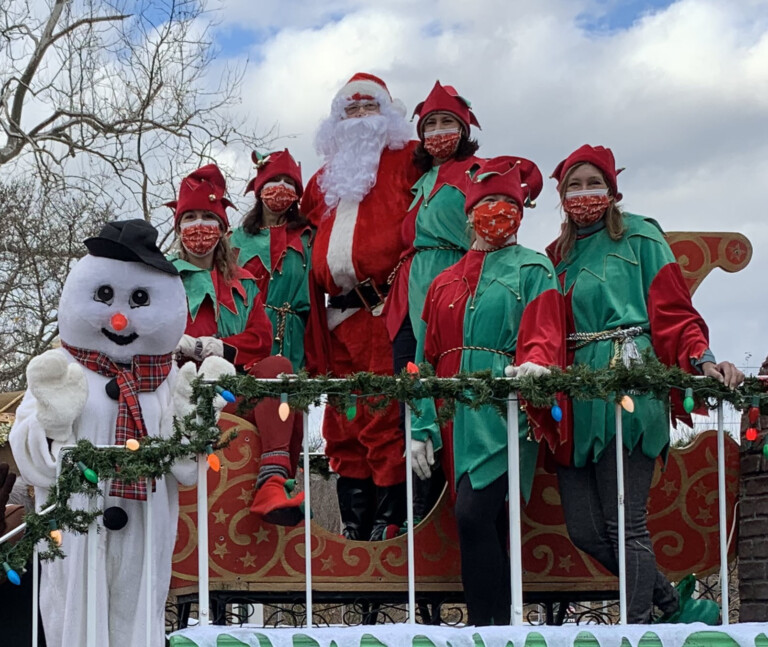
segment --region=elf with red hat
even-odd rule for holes
[[[566,294],[570,362],[602,369],[619,361],[629,364],[642,361],[641,352],[650,354],[669,366],[677,366],[689,372],[707,374],[730,386],[737,386],[744,376],[730,361],[717,364],[709,348],[707,325],[694,308],[679,266],[656,221],[622,211],[616,204],[623,198],[617,187],[618,172],[611,149],[584,145],[569,155],[554,171],[565,217],[560,236],[547,250]],[[632,484],[625,497],[628,622],[650,623],[653,603],[661,609],[664,621],[717,623],[718,607],[712,600],[691,600],[688,577],[680,590],[689,592],[683,599],[657,568],[647,527],[647,502],[657,457],[665,458],[669,445],[669,411],[667,401],[644,395],[632,395],[634,413],[622,412],[625,481]],[[563,507],[571,540],[613,573],[618,574],[618,546],[615,428],[614,403],[601,400],[573,401],[573,449],[570,465],[557,467]],[[679,394],[672,394],[674,417],[692,423],[681,408]]]
[[[426,330],[417,352],[417,361],[429,361],[439,377],[451,377],[462,371],[490,370],[493,375],[539,375],[549,373],[548,366],[563,366],[565,358],[565,309],[552,264],[545,256],[515,243],[524,207],[530,206],[542,188],[542,177],[536,165],[525,159],[506,156],[483,161],[468,185],[464,208],[475,235],[471,248],[461,260],[438,275],[428,290],[422,317]],[[436,449],[443,452],[443,465],[452,466],[462,565],[462,580],[471,625],[509,624],[510,618],[507,540],[497,529],[506,526],[507,464],[506,422],[491,405],[476,409],[458,404],[452,425],[441,434],[436,422],[434,402],[420,402],[421,417],[413,413],[413,456],[416,474],[428,476]],[[539,449],[540,440],[556,451],[561,446],[560,429],[548,411],[528,406],[520,415],[521,492],[528,499]]]
[[[267,316],[257,280],[249,271],[238,266],[235,255],[228,242],[229,223],[225,208],[233,206],[226,197],[226,182],[216,164],[209,164],[195,171],[182,181],[177,201],[167,204],[175,210],[175,226],[180,246],[179,255],[171,260],[181,276],[187,296],[188,316],[186,331],[177,349],[177,355],[200,362],[210,355],[223,357],[255,377],[270,378],[282,373],[294,373],[292,363],[283,356],[269,356],[273,343],[273,327]],[[288,480],[295,472],[302,439],[300,426],[297,434],[294,413],[284,422],[278,415],[279,402],[274,399],[264,399],[248,415],[260,430],[262,449],[256,495],[250,509],[268,522],[283,525],[297,525],[303,518],[303,492],[293,498]]]
[[[393,363],[392,347],[381,312],[388,289],[387,280],[403,250],[400,229],[412,199],[410,189],[420,174],[412,159],[415,143],[410,141],[410,128],[401,102],[393,100],[383,80],[371,74],[357,73],[341,89],[332,101],[331,114],[321,125],[316,137],[316,148],[324,157],[324,167],[309,180],[299,207],[317,229],[312,255],[312,275],[320,290],[329,296],[322,338],[327,340],[329,370],[339,378],[362,370],[391,375]],[[331,408],[326,409],[323,430],[331,466],[340,476],[337,488],[345,536],[354,539],[382,539],[388,527],[399,526],[405,518],[405,472],[403,435],[399,429],[397,403],[374,415],[361,402],[351,420]]]
[[[441,271],[457,262],[470,247],[470,238],[464,207],[468,171],[481,161],[475,154],[478,148],[476,140],[470,138],[470,126],[480,127],[469,103],[451,86],[442,86],[438,80],[425,100],[415,106],[414,115],[418,115],[417,130],[419,142],[414,153],[415,164],[424,173],[412,189],[414,197],[402,228],[402,239],[406,248],[389,280],[391,285],[384,313],[394,349],[394,372],[398,375],[415,356],[416,340],[422,333],[421,315],[427,291],[432,281]],[[417,521],[427,514],[441,493],[445,480],[441,471],[437,468],[432,478],[417,481],[414,502],[414,514]],[[401,419],[404,415],[404,405],[401,405]]]

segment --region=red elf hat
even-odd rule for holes
[[[257,172],[256,176],[250,180],[245,190],[245,194],[253,191],[257,199],[264,184],[280,175],[288,176],[295,184],[297,195],[301,197],[303,190],[301,168],[287,148],[283,151],[270,153],[265,156],[256,151],[252,152],[251,158],[255,165]]]
[[[227,230],[229,227],[229,223],[225,208],[235,206],[225,197],[226,189],[226,183],[225,178],[216,164],[208,164],[194,171],[183,180],[180,186],[178,200],[165,203],[165,205],[175,210],[174,226],[177,226],[182,215],[188,211],[201,210],[212,212],[221,220]]]
[[[520,208],[536,206],[534,202],[542,190],[543,184],[543,178],[537,166],[530,160],[513,156],[501,156],[483,161],[469,181],[465,201],[465,212],[469,213],[475,205],[488,195],[499,194],[509,196],[515,200]]]
[[[611,149],[600,146],[595,147],[585,144],[573,152],[564,160],[559,163],[550,177],[556,179],[558,183],[558,191],[563,180],[570,169],[577,164],[590,163],[601,171],[617,203],[622,199],[622,194],[618,192],[617,183],[617,175],[625,169],[623,168],[616,169],[615,159]]]
[[[449,113],[456,117],[462,124],[467,135],[469,134],[470,124],[480,128],[479,123],[472,111],[470,102],[461,96],[453,87],[448,85],[444,86],[438,80],[425,100],[416,106],[413,115],[418,115],[417,132],[421,138],[423,121],[430,113],[439,111]]]

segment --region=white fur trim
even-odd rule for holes
[[[387,90],[379,84],[373,81],[367,80],[360,80],[345,84],[337,94],[347,99],[357,94],[364,96],[371,96],[375,98],[381,103],[383,98],[391,103],[392,99]]]
[[[328,330],[332,331],[343,322],[351,317],[361,309],[359,308],[351,308],[343,311],[336,308],[327,308],[327,320]]]
[[[360,203],[342,198],[337,207],[328,245],[327,264],[332,277],[336,285],[345,293],[353,289],[359,282],[353,263],[353,241]]]

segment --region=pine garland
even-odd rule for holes
[[[93,496],[102,493],[98,486],[87,481],[77,465],[81,462],[95,471],[101,481],[118,477],[127,482],[166,476],[175,461],[204,455],[208,446],[223,448],[212,405],[217,386],[230,390],[241,398],[239,413],[245,413],[264,397],[285,397],[293,409],[306,411],[310,405],[319,405],[327,394],[329,404],[340,409],[363,406],[374,412],[387,407],[392,400],[404,401],[417,411],[422,398],[440,399],[439,423],[451,419],[457,402],[475,409],[490,404],[505,412],[508,395],[516,391],[531,406],[550,407],[558,393],[577,400],[596,399],[619,402],[624,394],[650,394],[665,400],[672,389],[691,390],[700,404],[714,409],[719,399],[739,409],[747,409],[756,395],[764,405],[768,400],[761,380],[749,377],[738,389],[729,389],[713,378],[696,378],[677,368],[670,368],[649,357],[641,364],[594,370],[584,365],[572,366],[565,370],[554,370],[546,376],[511,379],[492,377],[489,371],[458,375],[454,378],[437,378],[429,365],[422,365],[418,377],[404,372],[397,377],[358,372],[341,381],[326,376],[310,379],[306,373],[266,381],[247,376],[228,376],[213,384],[198,379],[193,385],[193,400],[199,403],[196,411],[182,420],[174,420],[174,433],[167,439],[149,437],[142,439],[140,449],[134,452],[123,449],[96,449],[90,442],[82,440],[62,458],[62,471],[43,508],[54,505],[55,509],[45,514],[29,513],[25,516],[26,527],[23,537],[14,545],[0,544],[0,564],[7,562],[14,570],[21,571],[32,557],[34,546],[42,541],[41,559],[52,559],[65,556],[50,535],[49,521],[53,519],[60,530],[83,534],[101,513],[70,509],[69,502],[74,494]]]

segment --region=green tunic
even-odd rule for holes
[[[561,363],[564,336],[562,300],[553,267],[545,256],[524,247],[513,245],[489,252],[471,251],[456,264],[439,275],[430,288],[424,310],[425,333],[418,341],[416,361],[426,360],[434,366],[438,376],[447,377],[462,371],[470,372],[488,370],[495,376],[504,376],[504,368],[514,361],[519,364],[529,360],[543,366]],[[476,409],[463,405],[457,405],[453,426],[453,459],[455,484],[466,472],[474,489],[482,489],[507,472],[507,442],[506,421],[493,406],[487,405]],[[521,490],[526,500],[530,494],[539,444],[530,438],[528,417],[522,409],[519,414],[519,428],[521,467]],[[430,436],[436,448],[442,447],[442,439],[435,421],[434,402],[422,399],[417,405],[424,415],[411,417],[413,438],[423,440]],[[540,328],[536,323],[547,314],[555,320]]]
[[[651,286],[661,268],[676,261],[659,225],[651,219],[625,212],[624,217],[626,232],[619,241],[613,241],[604,227],[577,239],[567,261],[561,261],[556,267],[571,305],[574,331],[590,333],[639,326],[645,332],[634,339],[639,351],[654,354],[650,333],[651,327],[648,305]],[[597,461],[615,435],[615,406],[613,401],[591,400],[573,400],[574,434],[573,466],[582,467],[589,461]],[[623,444],[631,451],[638,445],[646,456],[654,458],[665,452],[669,443],[669,416],[668,403],[648,396],[631,395],[635,405],[634,413],[622,412]],[[610,365],[616,349],[613,339],[589,343],[575,351],[573,361],[577,364],[586,364],[593,368],[604,368]]]
[[[412,190],[415,196],[411,209],[421,202],[416,215],[414,247],[417,251],[413,258],[408,279],[408,309],[415,336],[418,340],[423,324],[421,316],[428,288],[434,279],[441,271],[457,262],[470,247],[470,232],[464,210],[465,196],[459,189],[449,184],[444,184],[430,197],[436,182],[440,166],[435,166],[418,180]]]
[[[304,339],[310,307],[309,285],[311,229],[288,232],[283,228],[263,228],[255,235],[247,233],[241,228],[236,228],[232,234],[231,245],[238,250],[238,264],[255,275],[261,288],[267,315],[271,323],[274,334],[272,354],[285,356],[290,361],[296,371],[305,365]]]

